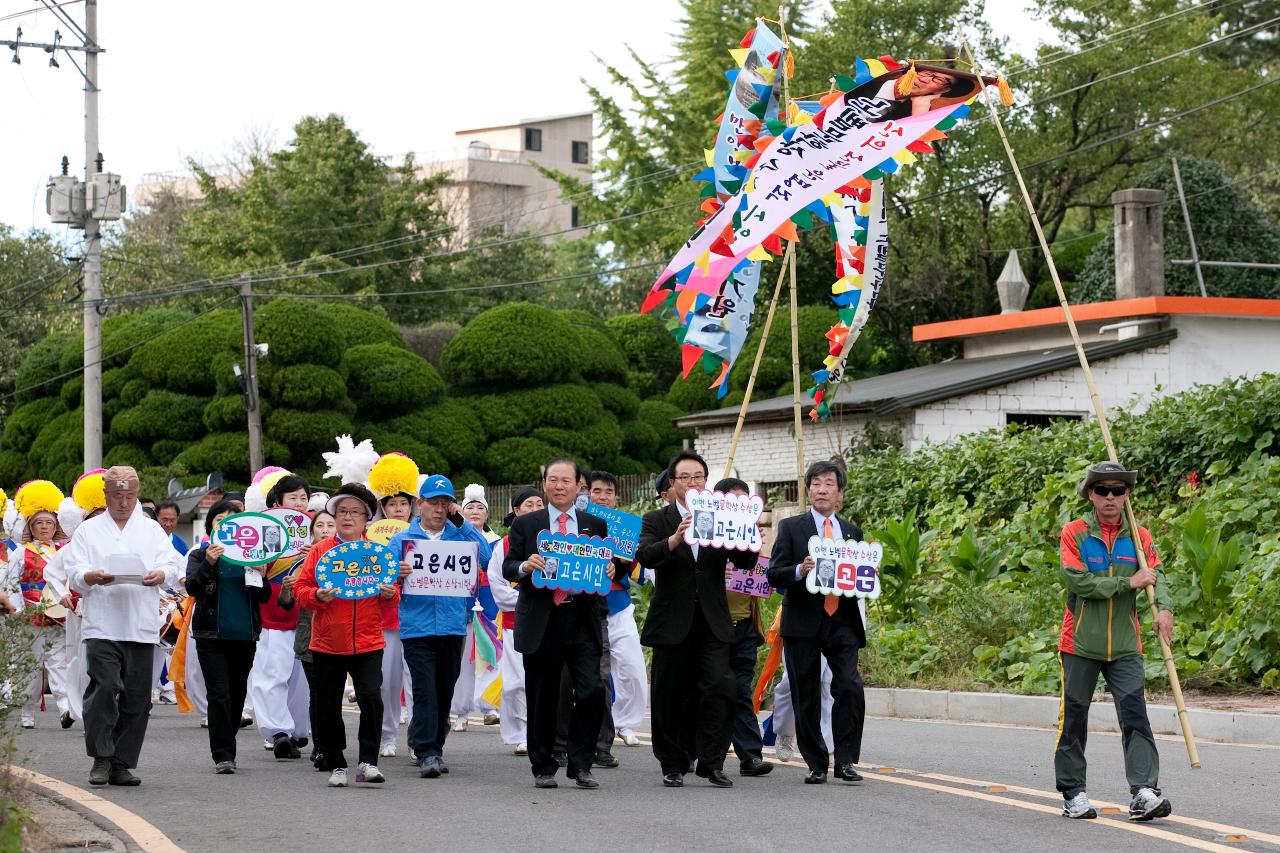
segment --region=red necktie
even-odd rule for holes
[[[561,512],[557,520],[560,534],[567,535],[568,531],[567,524],[570,517],[568,513]],[[553,604],[557,606],[561,605],[568,596],[568,591],[561,589],[555,589],[553,592]]]
[[[832,616],[836,614],[839,602],[839,596],[829,594],[825,596],[824,609],[827,615]],[[823,539],[830,539],[834,538],[831,520],[829,517],[824,520]]]

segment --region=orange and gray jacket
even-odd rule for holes
[[[1127,524],[1102,527],[1092,512],[1064,526],[1061,536],[1061,578],[1068,591],[1059,644],[1059,651],[1093,659],[1109,661],[1141,653],[1140,612],[1148,606],[1145,590],[1130,588],[1129,579],[1139,568],[1135,546]],[[1159,609],[1172,609],[1168,587],[1148,530],[1139,526],[1139,534],[1148,564],[1157,573],[1156,600]]]

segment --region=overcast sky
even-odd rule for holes
[[[288,142],[291,125],[304,114],[338,112],[378,154],[426,153],[454,146],[454,130],[590,109],[580,78],[604,82],[593,54],[626,65],[625,43],[655,60],[668,58],[680,6],[676,0],[591,5],[563,0],[488,0],[484,2],[362,2],[235,0],[199,4],[174,0],[99,0],[99,40],[107,52],[100,59],[100,145],[108,168],[135,186],[143,174],[181,170],[186,157],[223,162],[249,130],[268,130],[277,146]],[[20,64],[11,64],[9,51],[0,52],[0,221],[22,229],[48,226],[43,187],[65,153],[76,173],[84,172],[83,81],[63,55],[60,69],[49,68],[47,54],[24,48]],[[0,37],[12,39],[19,24],[25,41],[50,42],[57,27],[69,42],[73,36],[48,11],[32,12],[40,0],[0,0]],[[1029,49],[1045,31],[1022,10],[1027,0],[988,0],[986,18],[1021,49]],[[65,11],[83,24],[83,3],[71,3]]]

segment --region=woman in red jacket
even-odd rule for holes
[[[358,731],[359,757],[355,782],[382,783],[386,779],[376,766],[383,709],[381,694],[381,661],[384,645],[382,629],[385,608],[398,609],[399,587],[387,584],[379,585],[379,597],[360,600],[336,600],[336,590],[318,588],[315,579],[315,565],[327,551],[343,542],[364,539],[367,523],[378,516],[378,501],[366,487],[355,483],[342,485],[328,502],[327,509],[336,519],[337,535],[316,543],[306,557],[293,590],[298,603],[314,612],[311,634],[316,712],[314,737],[326,769],[330,769],[329,787],[347,787],[346,735],[341,713],[346,676],[351,675],[361,716]]]

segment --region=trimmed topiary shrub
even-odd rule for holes
[[[38,475],[53,480],[55,468],[69,464],[79,464],[82,460],[84,420],[80,410],[66,412],[48,420],[30,445],[28,456]]]
[[[388,319],[380,314],[344,302],[323,302],[318,305],[320,311],[338,331],[341,337],[341,345],[345,349],[364,344],[385,343],[404,349],[408,348],[398,328]]]
[[[167,466],[183,451],[189,446],[190,442],[166,439],[160,439],[151,444],[151,456],[158,465]]]
[[[347,351],[345,363],[349,370],[348,388],[362,416],[367,417],[371,414],[392,414],[415,410],[439,401],[444,391],[444,383],[439,374],[429,363],[405,349],[383,343],[356,346]]]
[[[53,383],[58,375],[63,372],[59,367],[63,348],[69,340],[68,335],[56,334],[45,337],[31,348],[18,367],[14,378],[17,404],[21,404],[46,396],[57,390]]]
[[[532,433],[532,437],[553,446],[564,448],[577,457],[584,459],[593,464],[603,464],[611,462],[621,453],[623,440],[622,431],[617,422],[611,415],[605,414],[584,427],[572,430],[548,427],[535,429]]]
[[[563,448],[557,448],[537,439],[516,437],[504,439],[493,443],[485,453],[486,469],[492,482],[503,483],[513,483],[532,482],[540,476],[541,466],[554,457],[567,455]]]
[[[662,400],[649,400],[643,402],[637,415],[637,419],[651,427],[659,435],[659,454],[656,460],[664,464],[674,450],[669,453],[671,447],[678,449],[684,438],[693,439],[696,431],[689,429],[677,429],[671,421],[686,414],[670,403]]]
[[[569,322],[552,310],[526,303],[509,303],[487,310],[476,317],[445,347],[441,369],[451,385],[470,386],[479,390],[535,384],[558,380],[570,380],[578,374],[578,354],[570,352],[570,346],[577,339]]]
[[[358,429],[354,437],[357,442],[365,438],[371,439],[378,453],[399,452],[411,457],[418,466],[420,474],[449,473],[449,465],[444,455],[436,448],[419,438],[378,425],[367,425]]]
[[[623,439],[623,449],[630,456],[640,459],[657,461],[657,453],[662,444],[662,437],[657,430],[650,424],[640,420],[633,420],[622,423]]]
[[[188,321],[193,315],[187,311],[169,308],[156,308],[136,313],[115,315],[104,319],[102,325],[102,351],[104,358],[104,369],[126,365],[132,354],[131,348],[148,339],[155,337]],[[73,365],[82,365],[82,338],[77,338],[77,347],[79,351]]]
[[[308,410],[321,408],[341,411],[347,414],[354,414],[354,407],[348,397],[346,380],[336,370],[318,365],[289,365],[276,370],[271,378],[270,393],[272,401],[292,408]]]
[[[183,326],[172,329],[132,351],[128,364],[151,387],[187,393],[211,394],[216,386],[211,364],[218,353],[235,353],[241,340],[241,322],[239,312],[228,309],[219,309]]]
[[[230,432],[239,429],[247,429],[247,417],[242,396],[217,396],[208,402],[202,414],[202,420],[207,430],[211,432]]]
[[[152,460],[147,452],[135,445],[124,443],[110,445],[104,454],[103,464],[105,468],[117,465],[125,465],[137,468],[150,464]],[[246,453],[247,451],[247,436],[246,438]]]
[[[442,321],[423,327],[406,327],[401,330],[404,339],[411,351],[430,362],[438,370],[442,369],[443,349],[461,332],[462,326],[456,322]]]
[[[633,418],[639,410],[641,399],[636,393],[620,385],[609,383],[598,383],[592,385],[592,389],[600,399],[606,411],[610,412],[622,420]]]
[[[611,382],[626,381],[627,363],[621,351],[610,336],[601,329],[591,327],[575,326],[573,330],[576,334],[575,353],[579,359],[578,370],[583,379],[590,381]]]
[[[546,387],[514,391],[478,398],[475,410],[490,438],[498,438],[528,435],[536,428],[551,427],[579,429],[597,419],[603,412],[601,401],[588,387],[579,385],[557,385]]]
[[[14,409],[5,422],[3,437],[0,441],[4,448],[20,452],[26,451],[37,436],[48,422],[65,412],[66,408],[58,397],[45,397],[21,405]]]
[[[26,454],[11,450],[0,450],[0,481],[9,484],[13,487],[34,478],[35,473]]]
[[[663,395],[678,372],[680,364],[679,346],[663,324],[651,314],[625,314],[610,318],[605,324],[606,330],[614,339],[623,354],[628,367],[628,386],[643,398]]]
[[[233,433],[210,433],[181,452],[173,461],[195,475],[202,475],[221,470],[227,481],[234,483],[246,483],[250,481],[248,437],[247,432]],[[290,449],[270,437],[264,437],[263,448],[264,457],[273,464],[288,465],[290,457]]]
[[[217,352],[210,360],[209,365],[217,395],[238,395],[243,393],[240,384],[240,380],[235,376],[234,365],[243,362],[243,354],[228,352]]]
[[[102,377],[102,395],[105,400],[119,397],[125,384],[134,377],[130,370],[126,367],[104,370]]]
[[[327,314],[317,306],[302,299],[285,297],[273,300],[263,305],[255,315],[255,336],[258,343],[267,343],[270,349],[268,357],[274,365],[316,364],[333,367],[340,363],[345,345],[344,334]]]
[[[264,420],[265,432],[274,440],[288,446],[292,458],[304,460],[333,447],[336,435],[353,433],[353,425],[350,418],[334,411],[302,411],[294,409],[278,408],[267,414]]]
[[[110,437],[113,442],[123,441],[145,446],[154,440],[161,438],[180,440],[195,439],[202,431],[202,415],[208,400],[204,398],[157,389],[149,391],[139,404],[123,411],[113,419],[110,425]]]
[[[716,398],[716,392],[706,386],[711,380],[696,367],[687,379],[677,376],[668,390],[665,399],[684,413],[691,413],[718,408],[719,404]]]
[[[388,421],[386,425],[389,429],[405,434],[439,449],[452,468],[474,467],[481,464],[486,440],[485,430],[471,403],[458,398],[446,398],[431,408]]]

